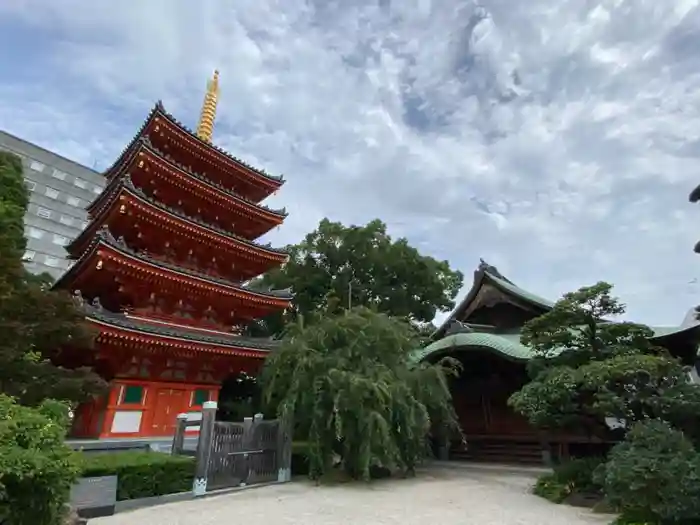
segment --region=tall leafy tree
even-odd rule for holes
[[[261,379],[265,402],[276,406],[279,416],[293,420],[295,424],[295,439],[308,439],[310,471],[314,478],[328,472],[337,457],[345,472],[354,478],[368,478],[372,466],[411,471],[427,452],[427,439],[432,427],[460,432],[445,377],[457,370],[455,361],[447,360],[435,365],[413,363],[409,356],[416,347],[416,332],[407,323],[363,307],[358,307],[339,315],[326,315],[313,324],[304,326],[301,321],[291,326],[287,331],[280,348],[268,357]]]
[[[0,372],[0,392],[13,396],[25,404],[36,405],[48,398],[79,402],[104,389],[106,384],[87,367],[72,369],[55,366],[52,361],[61,358],[60,353],[68,349],[81,352],[87,363],[92,359],[90,349],[95,335],[84,322],[84,316],[76,307],[68,293],[51,291],[49,276],[33,276],[24,269],[22,260],[26,245],[24,234],[23,220],[28,204],[28,193],[24,185],[21,160],[13,154],[0,152],[0,262]]]
[[[606,433],[605,417],[615,418],[625,423],[626,429],[636,422],[656,418],[668,421],[692,432],[697,432],[697,416],[700,411],[700,387],[689,383],[687,369],[663,349],[656,347],[649,341],[652,331],[643,325],[611,322],[613,317],[624,313],[624,305],[611,294],[612,285],[601,282],[565,295],[549,312],[527,323],[523,330],[522,341],[533,349],[536,356],[530,364],[531,381],[511,397],[510,404],[538,427],[582,429],[595,433]]]
[[[430,322],[438,311],[448,311],[454,307],[454,300],[462,284],[463,276],[461,272],[452,270],[447,261],[439,261],[421,254],[404,239],[393,240],[387,232],[386,224],[376,219],[363,226],[347,226],[324,219],[315,231],[309,233],[301,243],[290,247],[290,260],[285,266],[266,274],[256,285],[275,288],[292,288],[295,294],[291,318],[303,315],[306,322],[312,321],[314,314],[319,311],[332,313],[357,306],[367,306],[389,315],[406,319],[418,326]],[[280,316],[273,316],[252,328],[253,333],[279,332],[284,323]]]

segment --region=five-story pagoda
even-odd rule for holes
[[[77,409],[73,431],[75,437],[149,437],[173,435],[177,413],[188,413],[193,420],[199,418],[202,402],[217,399],[219,387],[227,376],[243,371],[255,374],[274,342],[243,337],[240,330],[251,321],[288,306],[291,299],[290,291],[263,291],[247,288],[244,282],[287,261],[286,252],[253,241],[284,221],[286,211],[267,208],[259,203],[283,185],[283,179],[260,171],[225,153],[211,143],[218,93],[218,71],[209,82],[196,134],[188,130],[157,103],[132,142],[105,173],[107,188],[87,208],[91,223],[66,249],[75,263],[55,285],[71,291],[87,310],[87,320],[98,329],[96,371],[111,382],[109,395]]]

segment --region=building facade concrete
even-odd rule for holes
[[[56,279],[73,263],[68,260],[64,247],[82,231],[87,224],[86,206],[101,193],[105,185],[105,179],[101,174],[91,169],[10,134],[0,131],[0,150],[10,151],[21,157],[23,162],[25,182],[30,192],[30,203],[25,218],[25,232],[27,239],[27,249],[25,253],[25,265],[30,272],[38,274],[46,272]]]

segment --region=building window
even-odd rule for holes
[[[53,243],[62,246],[64,246],[68,244],[69,240],[67,237],[61,235],[55,234],[53,236]]]
[[[67,199],[67,203],[72,206],[79,207],[80,207],[81,203],[80,199],[77,198],[73,196],[69,196]]]
[[[207,389],[198,389],[194,391],[193,397],[192,406],[201,406],[205,402],[210,401],[210,391]]]
[[[36,252],[32,250],[26,250],[23,257],[24,261],[28,262],[33,260],[36,254]]]
[[[25,180],[25,184],[26,188],[30,191],[33,191],[36,187],[36,183],[32,181],[28,180]]]
[[[37,212],[37,216],[44,218],[48,218],[47,219],[51,217],[51,212],[49,209],[42,207],[38,207]]]
[[[48,187],[47,187],[45,191],[45,195],[50,198],[53,199],[57,199],[59,195],[59,194],[58,190]]]
[[[61,215],[59,220],[60,222],[61,223],[65,225],[70,226],[73,224],[73,219],[70,217],[65,215]]]
[[[62,181],[66,179],[66,173],[57,169],[53,169],[52,176],[57,179]]]
[[[102,188],[98,186],[94,186],[92,189],[93,193],[97,195],[98,195],[102,192]]]
[[[44,164],[38,161],[34,160],[32,160],[30,164],[31,169],[36,171],[41,172],[44,170],[45,166]]]
[[[87,183],[83,179],[76,177],[74,180],[74,185],[79,188],[84,189],[87,187]]]
[[[143,397],[143,387],[135,385],[126,385],[123,390],[123,394],[121,404],[141,404]]]
[[[44,231],[40,229],[32,227],[29,227],[27,231],[28,236],[34,239],[41,239],[44,235]]]
[[[44,258],[44,263],[46,266],[53,267],[59,267],[61,263],[60,259],[57,258],[52,256],[46,255]]]

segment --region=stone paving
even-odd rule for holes
[[[371,484],[349,484],[318,487],[306,481],[263,487],[219,496],[168,504],[119,514],[109,517],[90,520],[90,525],[220,525],[232,523],[247,525],[394,525],[467,525],[602,525],[612,522],[612,516],[594,514],[587,510],[552,504],[528,493],[537,473],[528,471],[470,466],[462,468],[431,468],[410,479],[375,482]]]

